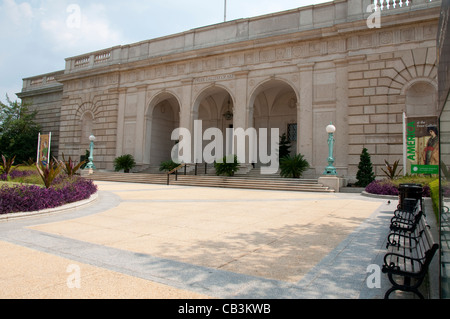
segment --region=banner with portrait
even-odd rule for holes
[[[46,166],[49,161],[50,155],[51,137],[51,133],[47,134],[40,134],[39,132],[38,142],[37,159],[37,163],[41,163]]]
[[[407,167],[406,172],[413,174],[439,174],[439,140],[438,121],[437,117],[407,117],[405,120],[405,153]]]

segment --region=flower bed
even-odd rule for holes
[[[29,170],[12,170],[14,171],[10,172],[8,176],[4,173],[0,175],[0,181],[7,181],[9,175],[9,179],[13,180],[15,179],[27,177],[36,174],[36,172]]]
[[[36,185],[25,184],[7,185],[0,186],[0,214],[5,214],[19,212],[24,212],[37,211],[45,209],[54,208],[67,204],[87,199],[93,194],[97,192],[97,186],[91,180],[87,180],[81,177],[75,176],[71,178],[64,176],[60,176],[54,182],[52,187],[47,188]]]
[[[381,195],[391,195],[396,196],[400,194],[398,188],[400,184],[398,181],[394,182],[390,180],[385,179],[383,180],[376,180],[370,183],[365,189],[366,193]],[[422,187],[423,188],[422,195],[424,197],[430,197],[430,187],[428,183],[424,183]],[[403,183],[407,183],[406,181]]]

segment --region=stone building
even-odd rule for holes
[[[227,128],[279,128],[280,135],[286,133],[293,146],[293,151],[304,155],[311,167],[304,177],[319,177],[327,165],[328,149],[326,127],[331,121],[336,127],[334,157],[338,175],[350,179],[355,179],[360,153],[364,147],[368,149],[377,175],[381,175],[385,160],[392,162],[398,159],[403,165],[403,114],[416,117],[437,115],[437,86],[436,41],[441,2],[425,0],[378,2],[375,10],[370,0],[337,0],[331,2],[255,17],[211,25],[164,37],[106,49],[66,59],[65,70],[26,78],[19,98],[32,102],[46,131],[52,131],[54,152],[77,158],[88,149],[90,133],[96,135],[95,164],[98,169],[112,170],[114,157],[129,153],[134,156],[141,172],[170,158],[175,141],[171,140],[171,133],[177,127],[194,130],[194,121],[202,120],[202,131],[214,126],[225,132]],[[229,153],[228,145],[224,145],[224,152]]]

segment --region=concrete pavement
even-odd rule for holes
[[[367,281],[369,265],[380,265],[390,218],[397,201],[364,197],[359,194],[324,194],[320,193],[212,188],[105,182],[95,182],[99,187],[98,198],[91,203],[52,214],[0,221],[0,254],[5,257],[0,265],[0,298],[258,298],[324,298],[364,299],[381,298],[390,286],[384,275],[380,274],[381,288],[368,288]]]

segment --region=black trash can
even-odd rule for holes
[[[405,210],[410,211],[414,208],[417,201],[420,201],[420,205],[422,201],[422,193],[423,189],[421,184],[400,184],[399,187],[399,203],[398,208],[401,210]]]

